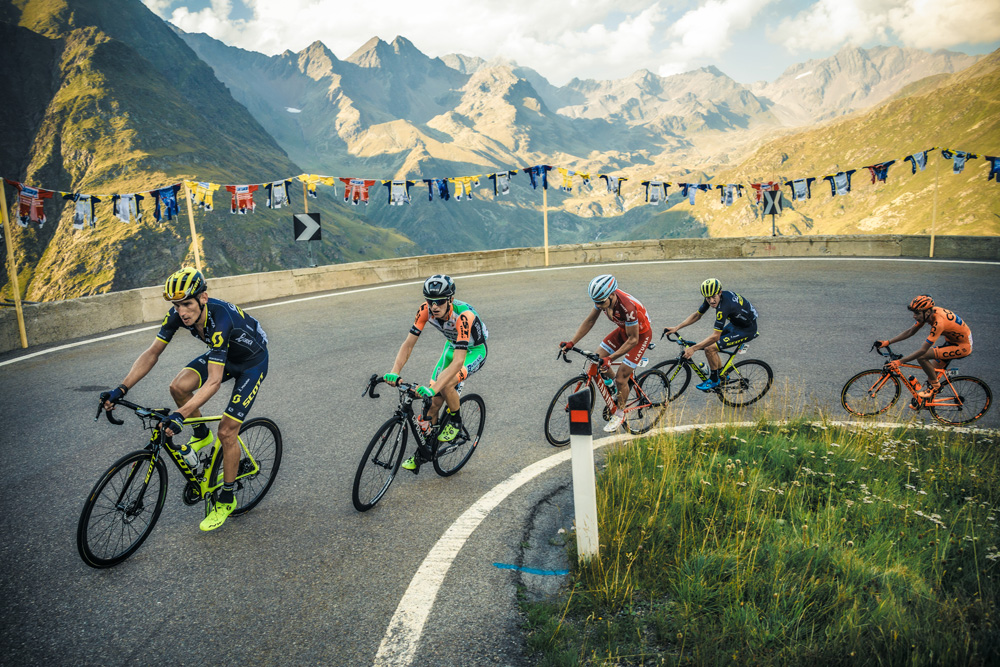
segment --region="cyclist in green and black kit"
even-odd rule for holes
[[[459,412],[460,396],[457,389],[462,382],[482,367],[487,357],[487,329],[476,311],[468,304],[454,299],[456,289],[454,281],[448,275],[436,274],[425,281],[423,288],[424,302],[420,307],[407,337],[401,345],[391,371],[382,377],[388,384],[397,385],[400,379],[399,375],[425,325],[429,323],[440,331],[447,339],[444,350],[431,376],[431,382],[426,386],[420,386],[417,391],[419,395],[432,398],[429,420],[431,424],[437,424],[439,409],[447,402],[445,421],[438,437],[440,442],[452,442],[460,431],[461,417]],[[416,470],[416,459],[412,457],[402,464],[403,469]]]

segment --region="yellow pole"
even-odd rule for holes
[[[308,197],[307,184],[303,181],[303,199],[304,213],[308,214]]]
[[[197,235],[194,220],[190,192],[187,181],[184,181],[184,186],[185,200],[187,205],[187,209],[194,252],[196,269],[202,271],[199,247],[200,245]]]
[[[930,245],[929,257],[934,258],[935,232],[937,207],[938,195],[938,180],[940,160],[935,160],[935,182],[933,206]]]
[[[543,217],[544,239],[545,266],[549,266],[548,220],[547,211],[548,213],[547,200],[547,189],[543,187]]]
[[[4,183],[0,179],[0,205],[2,205],[2,220],[4,228],[4,236],[8,259],[8,274],[11,282],[22,348],[28,348],[22,305],[20,295],[18,276],[14,256],[11,236],[13,229],[9,217]]]

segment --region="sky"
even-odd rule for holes
[[[430,58],[455,53],[487,59],[502,58],[538,71],[554,85],[561,86],[571,79],[621,79],[643,68],[665,77],[711,65],[741,83],[776,79],[787,67],[805,60],[828,57],[846,46],[892,45],[931,50],[944,49],[980,55],[1000,48],[1000,3],[996,0],[658,0],[489,0],[447,3],[419,3],[408,0],[382,0],[372,5],[344,0],[142,0],[152,11],[187,32],[205,33],[229,45],[273,55],[286,50],[299,51],[319,39],[339,58],[344,60],[375,35],[388,42],[402,35]]]

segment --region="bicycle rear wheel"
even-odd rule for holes
[[[475,394],[469,394],[461,398],[460,407],[460,413],[462,420],[461,433],[451,442],[439,442],[437,446],[437,453],[433,460],[434,469],[440,476],[449,476],[459,471],[466,463],[474,452],[479,442],[485,426],[485,404],[482,398]]]
[[[724,377],[720,378],[721,383],[717,390],[719,398],[724,404],[735,407],[743,407],[752,404],[764,396],[771,386],[773,379],[773,373],[769,365],[762,361],[756,360],[747,360],[735,363],[734,368]]]
[[[841,392],[841,401],[843,406],[849,413],[859,416],[871,416],[881,414],[890,409],[899,398],[901,389],[898,378],[880,369],[871,369],[857,374],[846,382]]]
[[[567,381],[557,392],[550,404],[546,413],[544,430],[546,438],[552,446],[564,446],[570,443],[569,422],[569,406],[568,402],[569,396],[588,386],[587,376],[582,374]],[[596,393],[591,386],[590,414],[592,414],[596,397]]]
[[[944,383],[937,396],[930,403],[945,403],[927,406],[931,413],[939,422],[950,425],[957,425],[969,423],[978,419],[987,412],[992,402],[992,394],[987,384],[977,378],[966,376],[950,378],[950,387]]]
[[[145,480],[152,458],[152,451],[140,450],[123,456],[110,467],[97,482],[85,501],[78,524],[77,539],[78,550],[84,562],[93,568],[106,568],[119,564],[135,552],[149,535],[159,517],[165,502],[167,490],[167,471],[162,459],[158,459],[147,484]]]
[[[687,363],[680,363],[676,358],[656,365],[650,370],[658,370],[663,373],[668,382],[668,401],[674,401],[687,389],[692,377],[692,372]]]
[[[401,419],[391,418],[382,425],[370,441],[358,466],[353,486],[352,497],[353,504],[358,511],[366,511],[376,505],[386,492],[398,471],[405,453],[407,436],[406,423]]]
[[[626,407],[625,426],[630,433],[639,434],[649,431],[655,424],[662,414],[669,399],[669,383],[666,375],[658,370],[652,369],[639,376],[633,385]],[[637,384],[641,391],[636,391]]]
[[[242,451],[234,495],[238,505],[231,515],[236,516],[250,511],[261,501],[272,485],[281,462],[282,454],[282,440],[280,431],[274,422],[265,418],[254,418],[244,423],[240,429],[238,437],[259,467],[258,472],[247,475],[254,469],[251,460],[245,456],[246,452]]]

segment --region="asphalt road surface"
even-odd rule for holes
[[[482,443],[465,469],[451,478],[439,478],[428,465],[417,477],[402,470],[381,504],[364,515],[355,511],[350,499],[354,470],[370,437],[396,406],[391,390],[376,401],[360,396],[370,374],[387,372],[422,298],[417,282],[249,307],[268,332],[272,362],[251,416],[269,416],[280,425],[285,454],[276,482],[258,508],[209,534],[198,530],[203,508],[180,503],[183,480],[171,465],[167,506],[147,542],[124,564],[100,572],[83,564],[76,550],[76,527],[83,500],[100,474],[119,456],[142,445],[146,436],[130,412],[123,427],[93,421],[98,392],[117,385],[155,333],[155,328],[16,361],[18,353],[0,355],[0,554],[0,643],[4,664],[372,664],[392,617],[421,563],[453,522],[490,490],[529,466],[560,452],[545,442],[541,422],[554,391],[579,368],[555,361],[557,342],[570,337],[589,310],[586,285],[595,274],[609,272],[646,305],[656,331],[679,322],[699,306],[698,285],[710,275],[751,300],[758,310],[761,335],[746,357],[766,360],[775,370],[776,384],[761,407],[776,416],[806,415],[845,419],[838,390],[855,371],[880,365],[870,342],[895,335],[912,324],[905,306],[914,295],[924,291],[971,323],[976,352],[955,365],[1000,390],[997,349],[1000,314],[991,286],[1000,285],[1000,264],[894,260],[773,260],[656,262],[534,270],[457,278],[458,297],[476,306],[490,330],[488,361],[466,386],[487,401],[487,425]],[[571,468],[564,462],[522,485],[491,510],[456,553],[411,657],[384,656],[383,664],[446,665],[526,665],[515,598],[525,575],[493,564],[536,564],[528,529],[538,508],[565,496]],[[167,384],[180,368],[204,350],[181,332],[150,375],[128,394],[137,403],[167,405]],[[670,423],[717,420],[719,401],[692,390],[670,407]],[[442,350],[443,338],[428,327],[403,373],[403,379],[425,380]],[[603,318],[582,345],[593,350],[612,326]],[[649,355],[654,364],[677,353],[665,340]],[[205,411],[218,414],[232,389],[227,383]],[[708,318],[683,332],[699,340],[710,332]],[[978,426],[997,428],[1000,414],[995,405]],[[564,527],[572,521],[571,509],[559,502]],[[923,339],[916,337],[897,346],[908,353]]]

